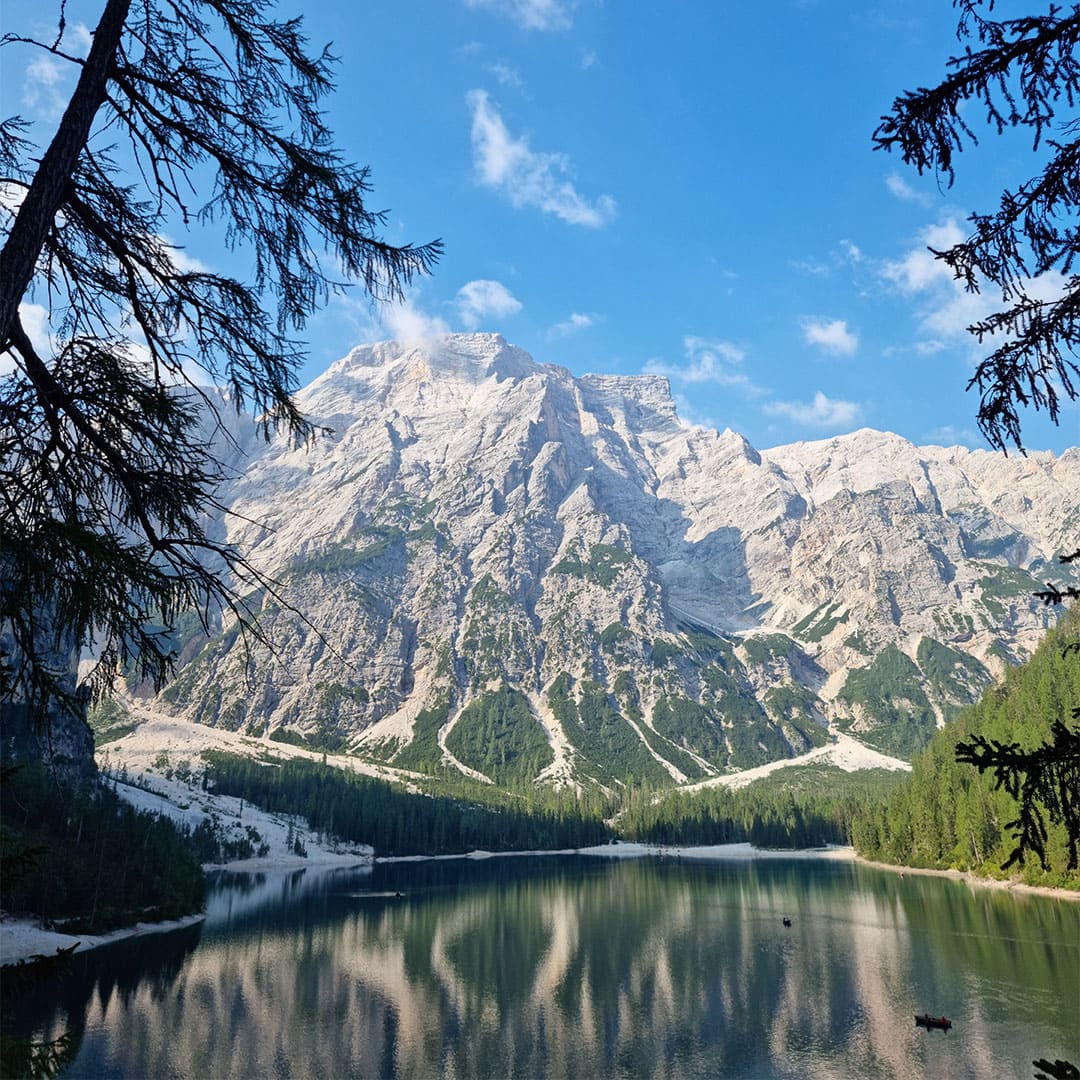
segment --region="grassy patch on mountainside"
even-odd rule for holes
[[[691,750],[712,764],[721,767],[726,766],[729,756],[727,742],[720,717],[711,710],[684,697],[674,696],[660,699],[654,707],[652,717],[653,727],[662,735],[676,745]]]
[[[576,555],[567,555],[552,567],[552,572],[581,578],[606,588],[612,585],[624,566],[630,563],[632,557],[621,548],[606,544],[593,544],[586,558]]]

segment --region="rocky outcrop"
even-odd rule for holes
[[[79,650],[62,642],[42,648],[42,661],[56,677],[53,693],[46,699],[34,698],[28,690],[22,669],[22,655],[9,628],[0,625],[0,763],[5,767],[40,762],[60,780],[70,783],[95,777],[94,740],[87,719],[87,694],[78,685]]]
[[[1080,451],[1015,458],[959,448],[917,447],[894,435],[866,430],[834,439],[756,451],[741,435],[686,426],[678,418],[665,378],[569,375],[490,335],[457,335],[413,347],[392,343],[359,347],[300,394],[301,407],[328,431],[313,448],[248,444],[251,455],[224,497],[237,513],[221,525],[281,587],[280,594],[249,597],[274,648],[252,642],[230,625],[195,653],[161,697],[165,706],[206,723],[356,752],[422,769],[458,768],[488,776],[484,745],[497,737],[506,748],[500,778],[693,780],[801,752],[841,728],[890,753],[908,754],[1008,663],[1029,654],[1053,615],[1030,597],[1080,519]]]

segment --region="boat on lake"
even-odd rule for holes
[[[929,1029],[934,1028],[947,1031],[952,1027],[952,1022],[944,1016],[936,1017],[926,1014],[920,1015],[916,1014],[914,1019],[916,1026],[922,1026]]]

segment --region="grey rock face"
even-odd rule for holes
[[[571,376],[490,335],[456,335],[414,347],[393,343],[359,347],[300,394],[303,410],[333,431],[308,450],[277,442],[253,453],[224,498],[239,515],[226,522],[230,537],[281,583],[285,604],[267,594],[250,597],[274,650],[247,641],[232,626],[198,650],[162,695],[165,706],[202,722],[356,751],[420,769],[454,768],[507,782],[647,779],[659,783],[696,779],[801,752],[842,728],[889,752],[907,756],[1008,663],[1028,654],[1053,616],[1030,597],[1074,534],[1080,517],[1080,452],[1017,458],[959,448],[917,447],[894,435],[872,431],[758,452],[739,435],[683,425],[663,377]]]

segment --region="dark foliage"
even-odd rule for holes
[[[852,842],[852,819],[880,802],[899,781],[895,774],[842,774],[837,769],[824,775],[817,769],[796,766],[781,771],[777,778],[763,779],[741,789],[714,788],[691,792],[673,792],[655,799],[646,792],[633,794],[618,821],[620,835],[630,840],[656,844],[700,845],[747,842],[759,847],[796,849]]]
[[[972,236],[949,250],[934,252],[973,293],[990,286],[998,288],[1004,308],[968,328],[981,341],[997,345],[977,367],[968,387],[977,387],[981,397],[977,421],[993,446],[1022,448],[1020,406],[1046,410],[1056,423],[1063,397],[1077,398],[1077,347],[1080,343],[1080,281],[1074,265],[1078,249],[1077,208],[1080,203],[1080,137],[1074,113],[1080,91],[1080,66],[1073,54],[1080,37],[1080,7],[1050,6],[1046,14],[995,21],[983,16],[980,9],[993,10],[993,0],[954,0],[960,14],[957,37],[967,43],[962,54],[948,60],[949,73],[940,84],[900,95],[873,135],[875,148],[899,152],[905,162],[953,183],[955,156],[978,141],[973,118],[981,113],[992,132],[999,134],[1011,127],[1030,130],[1035,151],[1044,143],[1049,157],[1041,173],[1003,193],[996,212],[971,214]],[[1032,279],[1051,270],[1068,279],[1061,296],[1045,300],[1032,285]]]
[[[303,759],[293,759],[271,766],[238,756],[209,751],[204,753],[209,780],[215,791],[241,797],[262,809],[305,816],[311,829],[353,843],[371,844],[379,855],[430,855],[465,852],[478,849],[503,851],[575,848],[604,842],[611,834],[598,813],[584,813],[573,800],[530,806],[518,798],[500,795],[501,805],[484,804],[480,801],[409,793],[388,783]]]
[[[1046,1059],[1039,1059],[1031,1062],[1039,1071],[1035,1073],[1035,1080],[1080,1080],[1080,1068],[1065,1060],[1057,1059],[1052,1062]]]
[[[27,765],[8,774],[0,790],[0,853],[9,867],[8,856],[34,849],[33,857],[21,859],[19,874],[4,874],[4,906],[7,911],[31,915],[73,933],[94,933],[137,922],[178,918],[202,910],[204,882],[202,872],[187,831],[156,815],[138,812],[101,783],[91,782],[65,788],[40,765]]]
[[[4,36],[0,45],[41,50],[79,70],[78,84],[50,145],[40,154],[26,139],[26,127],[17,116],[0,123],[0,181],[18,198],[0,254],[0,350],[15,367],[0,383],[0,618],[15,642],[0,673],[0,692],[37,701],[60,692],[48,655],[95,642],[100,650],[98,690],[107,685],[118,663],[160,683],[171,667],[172,642],[166,628],[187,608],[207,615],[221,605],[247,619],[241,596],[256,584],[275,589],[239,552],[207,529],[208,516],[225,511],[214,493],[224,475],[216,447],[229,438],[220,409],[250,410],[265,435],[282,428],[301,440],[315,434],[290,398],[304,349],[294,336],[329,294],[354,279],[374,298],[395,297],[415,274],[430,271],[441,245],[392,247],[377,236],[385,214],[368,209],[369,173],[341,156],[323,119],[321,101],[332,88],[333,56],[309,52],[299,19],[277,20],[270,0],[106,0],[85,59],[69,50],[62,3],[55,41]],[[194,225],[214,227],[227,244],[251,254],[252,280],[243,281],[200,267],[164,238]],[[19,317],[19,303],[31,299],[47,306],[57,345],[51,355],[40,355]],[[221,395],[200,388],[190,374],[198,368],[224,389]]]
[[[1080,343],[1080,279],[1075,262],[1080,249],[1080,122],[1075,114],[1080,94],[1080,64],[1073,54],[1080,39],[1080,6],[1050,5],[1046,13],[996,21],[983,15],[993,12],[994,0],[953,0],[960,13],[957,39],[967,42],[963,54],[948,60],[949,73],[939,85],[901,94],[874,134],[875,149],[895,150],[921,173],[930,169],[952,185],[955,155],[979,141],[970,117],[979,111],[994,134],[1016,127],[1031,132],[1034,153],[1045,148],[1043,171],[1001,195],[998,210],[971,214],[972,236],[948,250],[933,252],[972,293],[991,285],[999,290],[1003,308],[968,328],[980,343],[997,344],[979,364],[968,385],[980,391],[979,426],[993,447],[1005,450],[1009,444],[1023,451],[1020,407],[1045,409],[1057,424],[1063,396],[1074,401],[1080,392],[1078,354]],[[1075,793],[1078,735],[1060,720],[1051,741],[1024,753],[1015,746],[976,741],[956,747],[961,760],[995,773],[998,784],[1020,798],[1016,846],[1005,865],[1023,864],[1026,852],[1034,851],[1045,867],[1045,815],[1065,823],[1070,835],[1070,867],[1076,866],[1080,819]],[[1080,597],[1077,587],[1051,584],[1035,595],[1049,605]],[[1033,283],[1048,271],[1063,275],[1064,288],[1048,300]],[[1080,557],[1078,550],[1060,559],[1068,564]]]
[[[1001,868],[1005,869],[1018,862],[1022,864],[1025,851],[1035,851],[1044,869],[1050,868],[1046,854],[1047,836],[1046,817],[1062,822],[1068,833],[1068,869],[1077,870],[1080,839],[1080,732],[1069,729],[1061,720],[1053,722],[1050,739],[1032,752],[1023,752],[1018,743],[1004,743],[977,735],[968,742],[957,746],[956,757],[958,762],[975,766],[980,772],[992,771],[996,787],[1001,787],[1018,802],[1018,816],[1004,827],[1014,830],[1018,843]],[[1080,707],[1072,712],[1073,720],[1080,720]]]
[[[1000,876],[1002,870],[1021,865],[1026,882],[1074,887],[1080,882],[1076,864],[1077,801],[1080,796],[1077,750],[1080,739],[1059,720],[1060,711],[1080,708],[1080,667],[1061,651],[1061,642],[1070,640],[1080,621],[1080,612],[1070,612],[1025,665],[1008,671],[1003,683],[987,690],[980,700],[934,736],[927,749],[914,757],[911,778],[879,805],[867,805],[853,822],[853,842],[863,856],[903,865],[966,869],[981,875]],[[1024,851],[1038,853],[1038,860],[1024,860]]]

